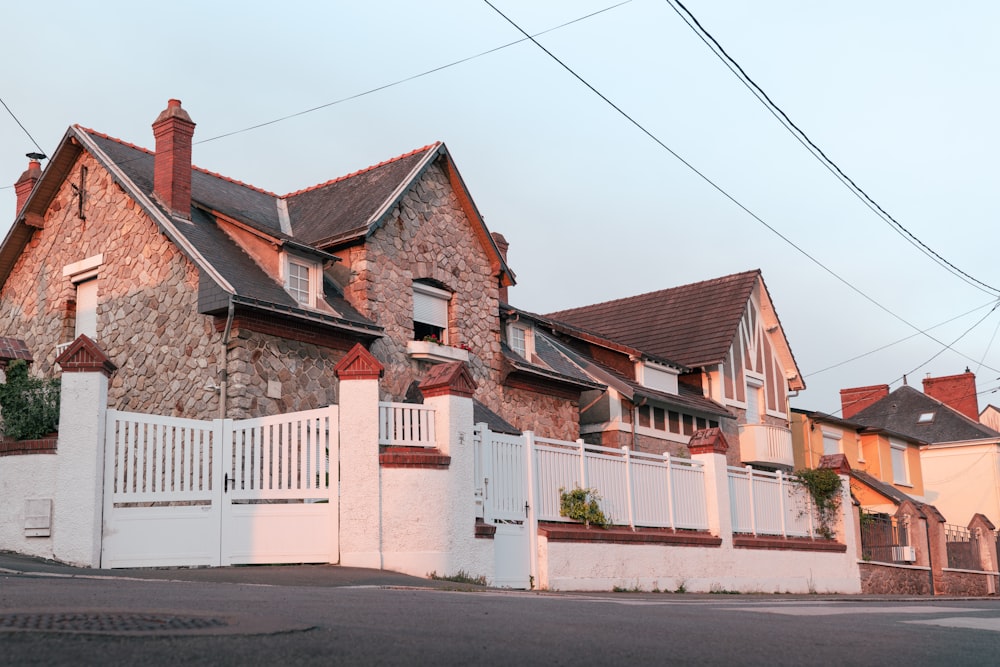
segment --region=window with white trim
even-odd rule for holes
[[[890,440],[890,447],[893,483],[898,484],[909,485],[909,481],[906,452],[907,446],[902,442]]]
[[[311,308],[315,308],[321,283],[321,273],[319,263],[305,258],[292,255],[286,252],[282,255],[281,268],[281,276],[285,290],[290,294],[299,306]]]
[[[512,324],[508,326],[508,345],[513,351],[526,360],[530,360],[534,352],[532,329],[522,324]]]
[[[824,428],[822,432],[823,438],[823,455],[830,455],[842,453],[842,432],[836,430]]]
[[[442,344],[448,344],[448,309],[452,294],[445,290],[420,282],[413,282],[413,318],[414,340],[435,342]]]

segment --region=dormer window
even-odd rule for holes
[[[448,345],[448,307],[452,296],[451,292],[420,282],[413,282],[413,318],[414,340],[421,341],[427,340],[444,345]]]
[[[320,267],[318,263],[306,258],[287,253],[283,253],[281,265],[284,288],[293,298],[300,307],[315,308],[321,280]]]
[[[534,352],[532,334],[531,328],[522,324],[511,324],[508,328],[508,345],[513,351],[526,360],[530,360]]]

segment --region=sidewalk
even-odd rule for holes
[[[384,570],[344,567],[333,565],[283,565],[194,568],[171,567],[161,568],[102,569],[78,568],[52,561],[9,552],[0,552],[0,575],[11,574],[57,577],[120,578],[285,586],[329,587],[359,587],[363,586],[461,590],[486,590],[485,587],[448,581],[427,579]]]

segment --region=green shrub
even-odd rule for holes
[[[0,414],[2,421],[0,428],[5,436],[17,440],[22,440],[42,437],[58,429],[59,413],[60,383],[59,379],[42,379],[29,376],[27,363],[22,360],[15,360],[6,369],[6,384],[0,384]]]
[[[599,505],[601,497],[595,489],[589,488],[585,489],[577,487],[570,491],[566,491],[564,487],[560,487],[560,515],[569,518],[582,522],[587,526],[593,524],[604,529],[612,524],[606,517]]]

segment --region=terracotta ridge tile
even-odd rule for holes
[[[192,169],[220,179],[272,197],[279,198],[277,194],[238,180],[207,169],[192,165]],[[155,152],[148,149],[92,129],[79,125],[73,126],[85,132],[120,144],[125,146],[145,153],[149,155],[155,155]]]
[[[389,164],[412,156],[416,154],[428,151],[441,145],[439,141],[386,160],[345,175],[305,188],[284,195],[280,198],[285,199],[343,181],[371,171]]]

